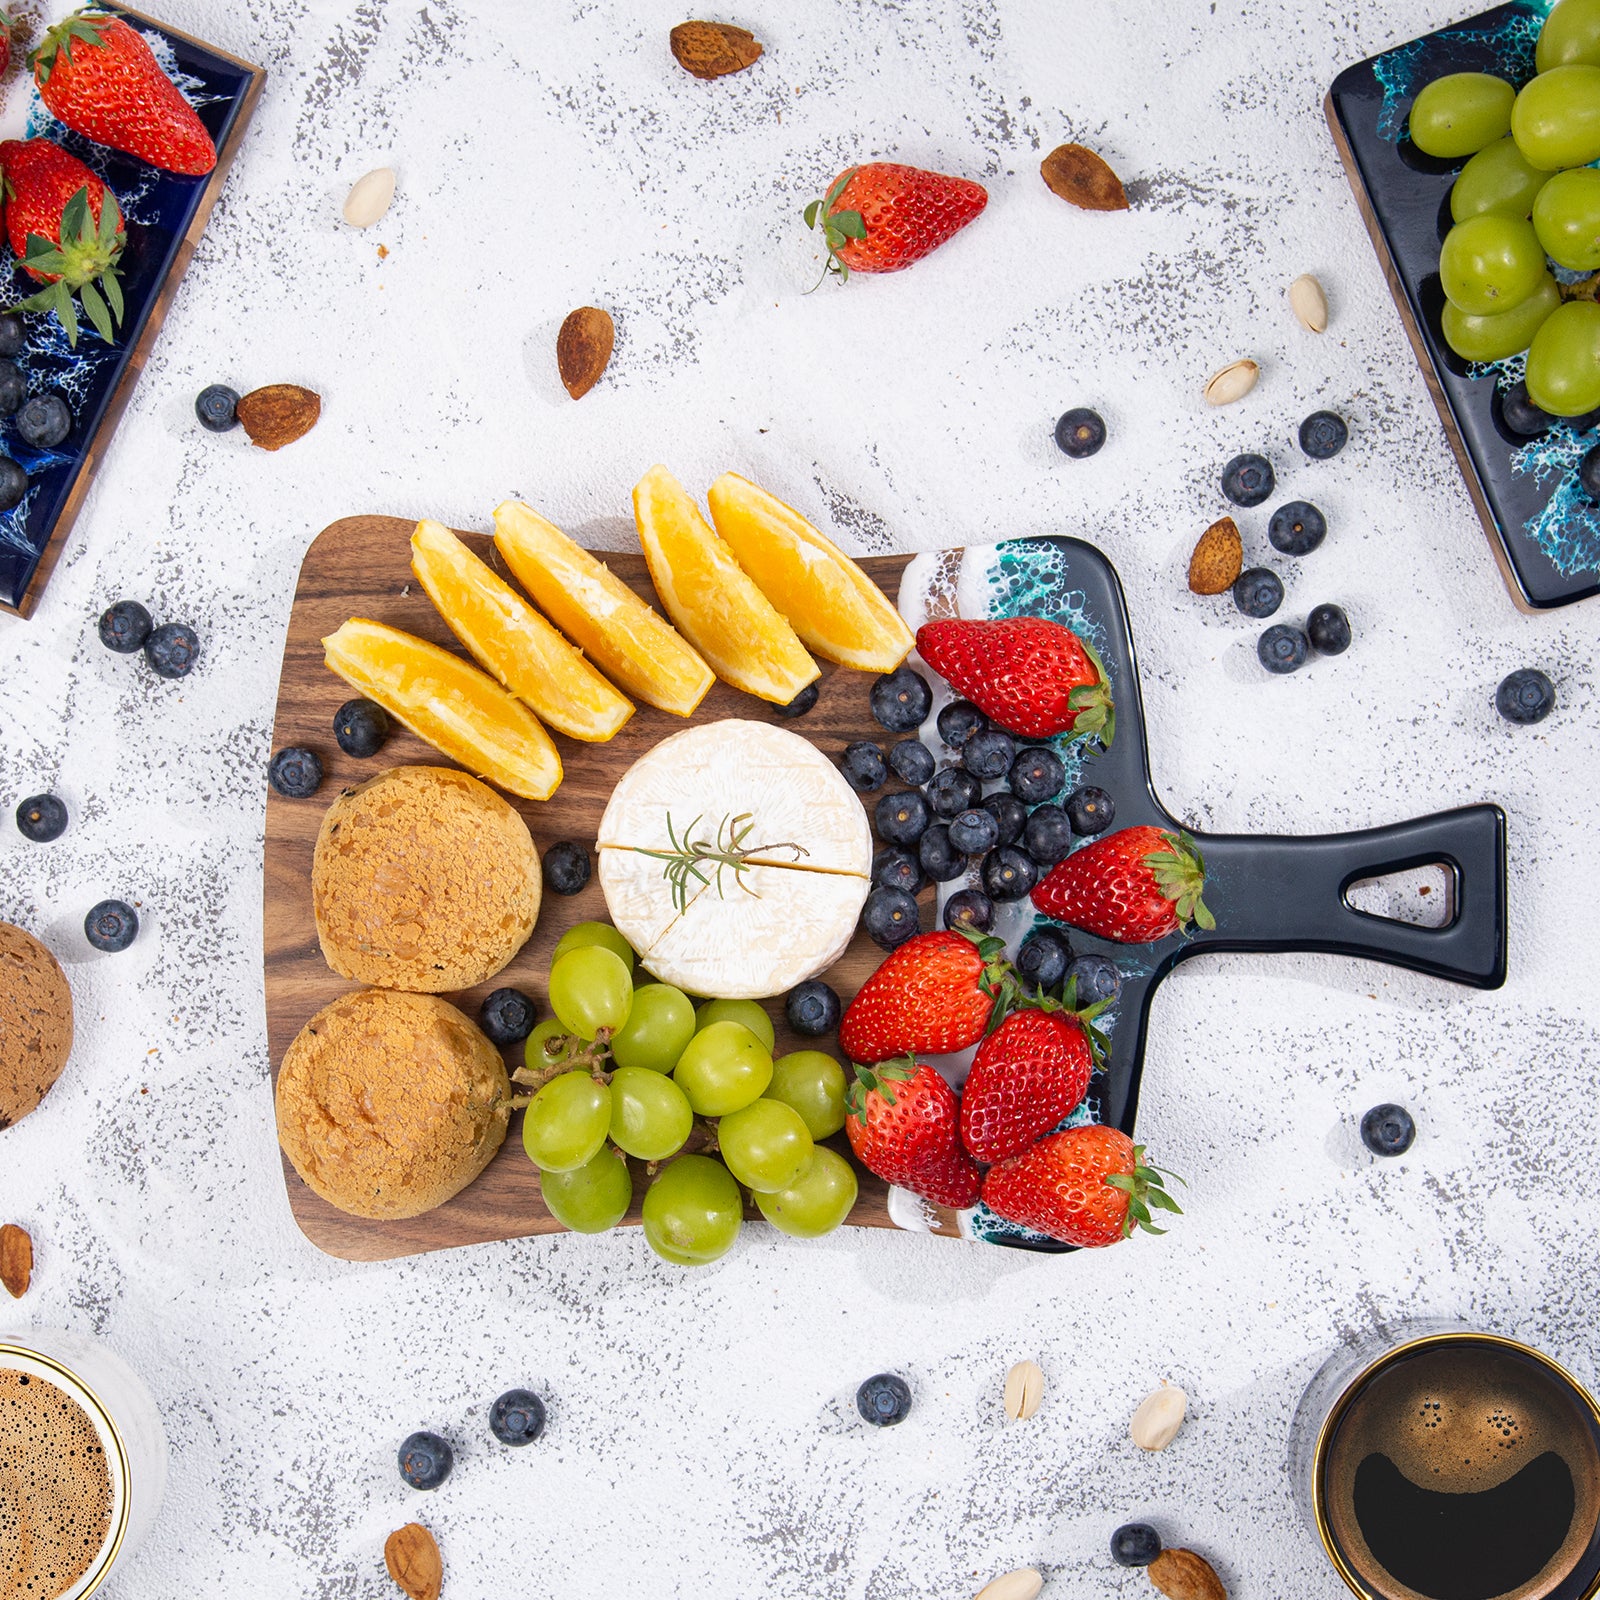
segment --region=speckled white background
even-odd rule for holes
[[[1036,1562],[1058,1597],[1149,1593],[1107,1559],[1109,1530],[1134,1515],[1209,1553],[1238,1600],[1342,1593],[1291,1507],[1283,1458],[1291,1408],[1322,1353],[1343,1338],[1413,1314],[1455,1314],[1532,1339],[1594,1380],[1592,1151],[1600,1135],[1591,852],[1597,763],[1593,605],[1531,619],[1512,610],[1453,465],[1321,120],[1320,94],[1341,66],[1457,15],[1451,0],[1005,0],[802,0],[717,14],[755,28],[769,52],[744,76],[703,85],[671,62],[666,0],[153,2],[161,15],[270,69],[260,112],[47,597],[32,623],[0,623],[0,914],[39,932],[69,967],[80,1017],[73,1063],[39,1113],[0,1136],[0,1211],[36,1236],[35,1289],[0,1325],[64,1324],[98,1333],[143,1370],[163,1407],[175,1457],[164,1517],[108,1594],[378,1597],[383,1536],[419,1515],[440,1537],[451,1600],[519,1594],[959,1600],[1000,1570]],[[628,544],[627,489],[658,458],[698,488],[730,466],[772,487],[853,549],[884,552],[1043,530],[1086,534],[1119,563],[1140,645],[1158,789],[1178,812],[1213,829],[1334,830],[1492,797],[1511,817],[1511,981],[1491,995],[1336,959],[1211,958],[1184,966],[1156,1001],[1140,1123],[1152,1150],[1191,1178],[1189,1214],[1169,1236],[1067,1260],[856,1230],[804,1247],[753,1227],[718,1266],[688,1275],[656,1261],[637,1234],[521,1242],[366,1268],[320,1257],[290,1221],[272,1135],[259,960],[263,779],[282,636],[300,553],[325,523],[356,510],[433,515],[469,528],[515,493],[598,546]],[[1339,599],[1357,632],[1349,655],[1273,681],[1255,667],[1252,624],[1183,590],[1182,570],[1227,455],[1258,446],[1330,516],[1327,545],[1293,568],[1285,616]],[[846,162],[879,155],[948,168],[990,186],[982,220],[911,273],[802,295],[818,268],[797,211]],[[325,396],[317,431],[276,456],[197,428],[191,398],[208,381],[307,383]],[[176,686],[97,645],[93,617],[123,595],[201,629],[203,664]],[[1042,188],[1039,155],[1070,137],[1102,148],[1137,198],[1126,216],[1078,214]],[[619,348],[602,386],[575,406],[558,386],[551,352],[561,316],[585,301],[614,310]],[[1140,1456],[1125,1436],[1134,1403],[1163,1377],[1190,1390],[1191,1421],[1166,1455]],[[1496,680],[1530,662],[1556,678],[1562,705],[1539,729],[1508,729],[1489,706]],[[486,1434],[488,1401],[518,1382],[550,1397],[546,1439],[509,1453]],[[457,1442],[456,1474],[429,1498],[400,1484],[393,1448],[419,1425]],[[1422,1133],[1410,1156],[1377,1164],[1354,1139],[1360,1111],[1391,1096],[1414,1107]],[[84,909],[108,893],[139,901],[147,927],[130,953],[94,959],[80,937]],[[901,1428],[873,1433],[852,1418],[855,1383],[883,1367],[909,1376],[917,1409]],[[380,161],[400,170],[397,205],[368,235],[337,221],[348,183]],[[8,821],[17,798],[50,787],[70,803],[71,831],[48,848],[26,845]],[[1300,460],[1293,426],[1324,403],[1352,418],[1352,445],[1330,465]],[[1049,426],[1076,403],[1103,409],[1112,441],[1089,463],[1059,456]],[[1041,1361],[1050,1387],[1031,1424],[1003,1425],[1001,1377],[1019,1356]],[[1198,401],[1207,371],[1247,352],[1265,364],[1259,390],[1222,414]],[[1292,322],[1282,292],[1305,269],[1328,285],[1334,322],[1319,340]],[[1266,554],[1263,514],[1242,515],[1250,552]]]

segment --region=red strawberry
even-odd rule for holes
[[[79,329],[74,295],[97,331],[110,343],[124,306],[117,266],[126,242],[121,213],[115,197],[88,167],[50,140],[38,138],[0,143],[0,168],[4,176],[6,228],[11,248],[30,275],[47,286],[14,309],[54,311],[75,346]]]
[[[1029,738],[1041,738],[1070,730],[1080,736],[1095,736],[1108,748],[1114,735],[1114,708],[1104,668],[1095,650],[1066,626],[1041,618],[1023,617],[997,620],[944,619],[926,623],[917,631],[917,647],[923,658],[959,692],[1006,729]]]
[[[0,8],[0,75],[4,74],[10,66],[12,50],[12,31],[15,25],[14,20],[7,10]]]
[[[142,35],[125,21],[101,11],[86,8],[51,28],[29,58],[43,103],[61,122],[101,144],[135,155],[158,168],[198,177],[213,170],[217,156],[213,141],[191,105],[161,67]]]
[[[848,168],[835,179],[823,200],[810,202],[803,214],[808,228],[821,223],[828,252],[828,267],[844,282],[852,272],[881,273],[904,269],[931,252],[978,216],[987,204],[987,192],[980,184],[903,164],[876,162]]]
[[[983,1202],[999,1216],[1066,1243],[1084,1248],[1108,1245],[1130,1236],[1136,1226],[1160,1234],[1150,1214],[1152,1206],[1180,1215],[1180,1208],[1166,1191],[1160,1171],[1143,1163],[1143,1150],[1116,1128],[1087,1124],[1049,1136],[1021,1154],[990,1169],[983,1182]]]
[[[1099,1055],[1099,1036],[1092,1017],[1105,1007],[1103,1003],[1080,1014],[1060,1010],[1028,1009],[1014,1011],[980,1043],[962,1090],[960,1120],[963,1143],[974,1157],[989,1164],[1017,1155],[1057,1125],[1082,1102]]]
[[[1003,958],[1004,941],[944,930],[918,935],[893,951],[869,978],[845,1011],[839,1030],[839,1046],[852,1061],[871,1064],[914,1053],[946,1053],[966,1048],[982,1037],[998,1004],[1005,1005],[1014,984]]]
[[[1208,931],[1217,923],[1201,898],[1205,877],[1204,863],[1193,838],[1185,832],[1175,833],[1147,825],[1127,828],[1091,841],[1064,858],[1032,891],[1033,904],[1046,915],[1107,940],[1128,943],[1152,942],[1192,923]]]
[[[958,1130],[958,1103],[955,1094],[937,1070],[908,1056],[904,1061],[887,1063],[874,1068],[859,1067],[848,1097],[851,1114],[845,1125],[853,1151],[868,1169],[887,1182],[909,1190],[937,1204],[962,1209],[976,1203],[982,1181],[978,1167],[961,1145]]]

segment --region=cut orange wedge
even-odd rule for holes
[[[535,800],[547,800],[562,781],[562,764],[551,739],[532,712],[498,683],[455,654],[418,637],[368,619],[352,618],[324,640],[326,666],[449,758],[512,794]]]
[[[633,713],[634,706],[593,669],[553,626],[470,550],[452,531],[434,520],[419,521],[412,538],[412,570],[442,616],[479,664],[551,726],[573,737],[593,743],[612,738]]]
[[[862,569],[797,511],[738,474],[730,472],[719,477],[707,493],[715,528],[745,571],[811,651],[829,661],[858,670],[880,673],[894,670],[912,649],[915,637],[895,607]]]
[[[715,681],[713,671],[676,630],[597,559],[524,504],[507,501],[494,513],[496,546],[508,567],[540,608],[615,683],[652,706],[686,717],[693,712]]]
[[[795,632],[738,563],[730,547],[711,529],[687,493],[663,466],[655,466],[633,488],[633,505],[642,548],[655,586],[670,616],[726,683],[769,701],[785,706],[820,673]]]

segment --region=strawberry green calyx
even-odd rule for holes
[[[1204,863],[1194,839],[1186,830],[1177,833],[1165,832],[1161,836],[1167,847],[1147,854],[1143,859],[1150,871],[1161,894],[1173,904],[1179,927],[1186,929],[1193,924],[1208,932],[1216,929],[1216,920],[1201,898],[1205,877]]]
[[[48,30],[39,44],[29,55],[28,62],[39,84],[47,83],[56,65],[58,56],[63,56],[70,61],[75,44],[94,48],[104,48],[103,30],[115,19],[110,13],[93,9],[84,9],[71,15]]]
[[[21,265],[36,276],[54,280],[10,309],[24,311],[53,311],[68,334],[69,343],[75,347],[79,331],[78,304],[102,339],[111,344],[124,312],[124,300],[117,267],[127,240],[118,203],[109,189],[104,192],[99,220],[94,221],[86,185],[71,196],[62,209],[59,244],[43,235],[30,231]]]
[[[847,1090],[846,1099],[847,1110],[865,1126],[867,1122],[867,1096],[876,1091],[891,1108],[897,1103],[891,1084],[908,1081],[917,1069],[916,1057],[908,1055],[871,1066],[852,1063],[855,1078]]]
[[[1182,1209],[1165,1188],[1164,1177],[1175,1177],[1180,1183],[1185,1180],[1143,1162],[1145,1146],[1137,1145],[1133,1149],[1134,1169],[1132,1173],[1114,1173],[1106,1176],[1105,1183],[1123,1191],[1129,1196],[1129,1204],[1121,1226],[1122,1238],[1130,1238],[1136,1227],[1158,1236],[1167,1230],[1156,1225],[1152,1215],[1152,1207],[1174,1215],[1182,1215]]]
[[[801,213],[808,228],[816,228],[820,222],[828,257],[823,276],[834,273],[841,283],[848,280],[851,270],[840,254],[850,240],[864,240],[866,236],[865,222],[859,210],[848,209],[835,212],[831,210],[858,169],[852,166],[839,175],[821,200],[812,200]]]
[[[992,935],[981,933],[963,924],[952,930],[970,941],[985,965],[976,985],[981,992],[991,997],[994,1002],[983,1036],[987,1037],[997,1029],[1010,1011],[1024,996],[1005,953],[1005,941]]]
[[[1082,1007],[1077,1004],[1077,979],[1075,975],[1069,979],[1061,1001],[1043,993],[1027,996],[1027,1003],[1030,1007],[1050,1012],[1057,1012],[1076,1019],[1082,1028],[1088,1043],[1095,1071],[1104,1070],[1110,1046],[1109,1036],[1097,1026],[1097,1019],[1114,1003],[1109,997]]]
[[[1093,685],[1083,685],[1071,690],[1068,696],[1068,708],[1076,713],[1073,725],[1074,737],[1095,737],[1104,749],[1110,749],[1115,733],[1115,709],[1104,663],[1092,644],[1080,636],[1078,643],[1096,670],[1097,680]]]

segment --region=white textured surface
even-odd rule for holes
[[[73,1064],[39,1113],[0,1137],[0,1209],[36,1235],[35,1290],[0,1316],[98,1331],[144,1373],[164,1407],[175,1451],[166,1513],[110,1594],[383,1597],[382,1537],[416,1515],[439,1533],[451,1600],[517,1594],[958,1600],[1000,1570],[1037,1562],[1056,1597],[1149,1592],[1107,1560],[1110,1528],[1136,1514],[1211,1554],[1238,1600],[1340,1593],[1290,1506],[1282,1458],[1291,1406],[1321,1353],[1343,1335],[1410,1313],[1454,1313],[1531,1338],[1594,1379],[1590,1162],[1598,1140],[1595,916],[1578,857],[1592,851],[1597,729],[1592,606],[1534,619],[1513,612],[1470,510],[1323,127],[1318,101],[1338,67],[1453,16],[1450,0],[1099,0],[802,0],[736,12],[769,46],[753,72],[712,85],[682,75],[664,48],[679,11],[656,0],[155,3],[167,18],[270,67],[262,110],[37,619],[0,623],[0,798],[57,788],[73,807],[70,833],[42,849],[0,825],[0,912],[42,934],[70,967],[81,1023]],[[290,1222],[272,1138],[258,958],[262,798],[278,653],[300,552],[324,523],[355,510],[431,516],[471,528],[516,494],[595,545],[629,541],[627,489],[658,458],[697,488],[731,466],[789,498],[854,550],[907,549],[1036,530],[1085,533],[1120,565],[1140,646],[1160,792],[1208,827],[1325,831],[1496,797],[1512,819],[1512,979],[1488,996],[1329,958],[1196,961],[1168,982],[1153,1015],[1141,1130],[1166,1164],[1190,1174],[1189,1214],[1168,1237],[1058,1261],[919,1236],[848,1232],[805,1248],[753,1227],[722,1265],[690,1275],[655,1261],[637,1234],[515,1243],[365,1269],[319,1257]],[[1252,626],[1181,585],[1224,458],[1259,445],[1330,515],[1329,542],[1296,570],[1285,614],[1341,599],[1357,631],[1350,654],[1278,681],[1255,669]],[[878,154],[949,168],[991,186],[982,221],[909,274],[801,295],[817,269],[796,213],[847,161]],[[307,382],[326,398],[318,430],[276,456],[195,427],[192,395],[212,380]],[[200,626],[203,665],[177,687],[98,647],[92,617],[120,595]],[[1138,199],[1126,217],[1076,214],[1038,182],[1040,153],[1073,136],[1102,148]],[[584,301],[615,311],[619,349],[602,385],[575,406],[558,386],[551,353],[561,316]],[[1508,729],[1488,703],[1498,677],[1525,662],[1551,671],[1563,705],[1541,729]],[[1142,1457],[1125,1435],[1133,1405],[1163,1376],[1190,1392],[1191,1418],[1170,1451]],[[550,1397],[548,1437],[517,1454],[488,1439],[486,1405],[514,1382]],[[400,1485],[393,1448],[418,1425],[458,1441],[456,1475],[431,1498]],[[1358,1113],[1389,1096],[1415,1108],[1422,1134],[1408,1158],[1378,1165],[1355,1142]],[[138,899],[147,930],[127,955],[89,960],[78,927],[105,893]],[[853,1420],[855,1383],[887,1366],[914,1384],[913,1418],[881,1434]],[[400,171],[395,208],[371,233],[339,223],[348,184],[380,161]],[[1352,417],[1352,445],[1329,466],[1297,461],[1292,426],[1318,403]],[[1086,464],[1057,454],[1048,427],[1074,403],[1099,404],[1112,442]],[[1222,414],[1198,401],[1205,374],[1245,352],[1265,363],[1259,389]],[[1019,1356],[1038,1358],[1050,1384],[1035,1420],[1004,1425],[1002,1377]],[[1327,284],[1333,324],[1319,340],[1292,321],[1283,291],[1305,269]]]

